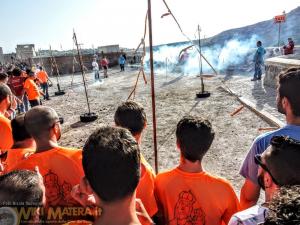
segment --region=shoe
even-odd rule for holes
[[[257,79],[257,80],[261,80],[261,77],[260,77],[258,78]]]
[[[255,81],[259,79],[256,78],[252,78],[254,79],[251,79],[251,81]]]

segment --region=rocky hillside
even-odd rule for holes
[[[261,39],[265,46],[277,46],[278,42],[278,25],[274,24],[274,20],[272,19],[265,21],[261,22],[251,25],[239,28],[228,30],[221,33],[208,39],[206,44],[224,44],[224,42],[233,38],[242,40],[251,38],[251,36],[256,35]],[[281,28],[281,44],[284,44],[287,40],[288,37],[292,37],[296,44],[300,44],[300,6],[286,14],[287,18],[286,22],[282,24]]]

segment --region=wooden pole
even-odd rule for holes
[[[82,58],[79,50],[79,46],[75,32],[74,30],[73,32],[73,36],[77,49],[77,51],[79,59],[80,65],[83,81],[85,92],[87,103],[88,109],[88,113],[91,114],[89,101],[88,96],[86,85],[85,77],[84,72],[82,60]]]
[[[153,140],[154,148],[155,168],[155,172],[158,173],[158,159],[157,144],[156,125],[156,113],[155,96],[154,77],[153,55],[153,48],[152,29],[152,24],[151,5],[151,0],[148,0],[148,13],[149,33],[149,41],[150,59],[150,63],[151,83],[151,91],[152,103],[152,107],[153,127]]]

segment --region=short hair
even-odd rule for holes
[[[23,71],[19,68],[14,68],[12,71],[13,76],[21,76],[22,72]]]
[[[178,122],[176,132],[177,144],[178,142],[183,157],[193,162],[198,160],[202,160],[203,157],[206,153],[210,147],[214,139],[215,134],[209,121],[200,117],[191,116],[184,117]]]
[[[147,121],[146,116],[146,114],[142,105],[136,102],[132,101],[126,101],[119,105],[116,111],[114,116],[114,120],[116,125],[121,127],[126,128],[132,133],[132,135],[140,134],[142,132]]]
[[[296,186],[291,186],[281,187],[279,191],[272,199],[268,206],[269,210],[264,225],[299,225],[300,223],[300,186],[298,185],[294,185]]]
[[[279,74],[278,90],[280,98],[286,97],[289,101],[290,102],[293,114],[298,117],[300,116],[300,88],[299,90],[300,84],[300,68],[296,67],[293,67]]]
[[[0,73],[0,80],[4,80],[8,78],[8,74],[6,73]]]
[[[12,93],[10,89],[6,84],[0,83],[0,103],[4,100],[9,96],[13,94]]]
[[[47,135],[49,135],[49,133],[55,122],[59,121],[59,118],[56,112],[53,108],[45,106],[37,106],[32,108],[26,113],[24,118],[24,122],[26,129],[29,133],[34,139],[38,139]]]
[[[25,114],[22,114],[17,116],[11,121],[12,133],[14,142],[23,141],[32,137],[30,135],[28,132],[25,127],[24,120]]]
[[[83,148],[83,157],[82,162],[85,175],[92,188],[102,201],[109,203],[124,199],[124,198],[133,194],[138,184],[140,176],[140,152],[138,144],[127,129],[116,127],[110,127],[101,127],[91,134]]]
[[[257,45],[261,46],[262,44],[262,42],[261,41],[257,41]]]
[[[43,201],[43,189],[39,186],[41,186],[41,179],[37,173],[32,171],[26,170],[16,170],[18,171],[13,171],[4,175],[0,176],[0,206],[6,206],[7,202],[15,202],[19,204],[23,203],[24,205],[33,206],[41,206]]]
[[[300,142],[294,139],[284,136],[273,136],[270,142],[271,146],[262,154],[262,158],[264,158],[265,164],[276,181],[280,186],[289,185],[300,185],[300,165],[299,161],[300,155]]]

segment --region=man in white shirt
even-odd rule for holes
[[[92,63],[92,65],[94,73],[95,78],[96,82],[98,80],[100,80],[99,70],[99,66],[97,62],[96,63],[96,59],[94,59]]]

